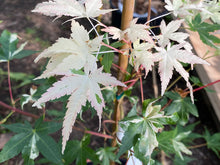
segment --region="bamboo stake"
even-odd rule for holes
[[[124,0],[123,3],[122,19],[121,24],[121,29],[124,30],[129,27],[129,25],[133,17],[134,8],[135,0]],[[115,102],[114,118],[115,122],[115,123],[113,127],[114,136],[118,129],[118,123],[121,118],[121,113],[122,107],[121,109],[121,104],[123,100],[123,97],[118,97]],[[128,56],[121,54],[119,54],[119,67],[123,69],[121,70],[127,70],[128,62]],[[118,80],[123,82],[125,78],[125,74],[121,71],[119,69],[118,76]],[[115,135],[112,143],[112,147],[116,146],[117,144],[117,138]],[[124,42],[124,44],[121,48],[121,49],[126,50],[128,50],[129,46],[128,44]],[[121,96],[122,92],[123,92],[123,88],[119,87],[118,88],[117,96]],[[112,162],[111,161],[111,165],[113,165],[116,163]]]

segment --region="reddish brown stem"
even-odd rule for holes
[[[119,69],[120,69],[120,71],[128,75],[129,75],[131,74],[119,66],[113,63],[112,64],[113,66]]]
[[[8,105],[1,101],[0,100],[0,105],[17,113],[27,116],[31,117],[35,119],[37,119],[41,117],[27,112],[25,112],[21,110]],[[110,139],[113,139],[113,137],[109,135],[106,135],[99,133],[91,131],[87,131],[86,129],[86,131],[79,128],[73,126],[73,129],[76,130],[86,133],[97,136]],[[51,121],[50,119],[46,119],[45,117],[44,121]]]
[[[14,107],[8,105],[1,101],[0,100],[0,105],[15,112],[23,115],[31,117],[37,119],[39,118],[39,116],[26,112],[23,111]]]
[[[215,81],[203,86],[195,89],[192,91],[194,92],[198,91],[207,87],[215,84],[220,82],[220,80],[216,80],[218,81]],[[187,91],[186,94],[189,94],[190,92],[191,91]]]
[[[109,45],[102,42],[102,45],[107,47],[119,53],[124,54],[124,52],[113,47]]]

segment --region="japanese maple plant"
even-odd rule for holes
[[[199,80],[189,75],[189,71],[184,68],[189,66],[193,69],[194,64],[210,64],[193,53],[191,45],[188,41],[189,33],[178,31],[183,23],[187,29],[198,32],[202,41],[206,44],[218,50],[220,41],[213,33],[219,33],[220,25],[220,2],[216,0],[192,2],[188,0],[165,0],[167,13],[162,16],[173,14],[176,18],[167,24],[163,19],[159,26],[160,34],[154,34],[153,27],[148,26],[152,20],[148,19],[145,24],[137,24],[138,17],[133,19],[134,0],[123,0],[122,29],[105,25],[97,17],[113,11],[112,9],[102,9],[103,4],[101,0],[51,0],[47,2],[39,3],[32,12],[54,17],[58,19],[63,16],[70,16],[67,22],[71,22],[71,33],[69,38],[59,38],[52,46],[41,52],[35,60],[37,62],[44,58],[48,59],[45,69],[39,77],[35,78],[37,83],[40,79],[48,85],[40,84],[46,88],[31,89],[31,95],[23,95],[22,106],[29,101],[34,102],[33,107],[46,110],[45,103],[49,101],[62,101],[66,107],[62,108],[65,113],[62,125],[62,142],[57,144],[48,134],[55,132],[61,128],[59,120],[50,121],[44,114],[36,122],[34,128],[28,123],[7,125],[1,124],[6,128],[18,134],[7,143],[0,154],[0,162],[6,161],[21,152],[24,159],[24,164],[33,164],[40,153],[50,162],[54,164],[70,164],[74,162],[80,165],[86,164],[87,161],[91,161],[95,164],[101,164],[105,165],[119,163],[121,159],[126,159],[127,164],[156,164],[159,160],[154,160],[159,153],[183,162],[185,157],[192,154],[189,146],[193,143],[187,143],[186,139],[203,138],[207,141],[206,145],[218,155],[219,149],[209,141],[214,141],[220,146],[220,134],[211,135],[207,130],[203,135],[191,134],[195,124],[187,126],[190,115],[198,117],[198,113],[194,101],[193,92],[207,86],[192,89]],[[84,130],[85,134],[81,141],[69,139],[71,133],[77,120],[82,120],[82,114],[86,109],[91,109],[93,113],[97,113],[99,122],[97,130]],[[144,100],[143,80],[153,68],[158,70],[161,82],[161,89],[160,96]],[[169,91],[180,78],[175,79],[174,83],[169,83],[175,70],[185,80],[187,88]],[[90,135],[102,137],[106,139],[104,146],[95,150],[89,147]],[[119,111],[123,111],[122,102],[125,97],[133,107],[123,118]],[[141,100],[130,94],[137,82],[140,82],[141,90]],[[110,74],[112,66],[119,70],[117,79]],[[86,17],[85,24],[90,25],[91,29],[86,28],[77,21]],[[112,124],[112,131],[107,128],[106,124]],[[17,142],[16,147],[12,147],[13,140]],[[120,61],[115,63],[115,60],[118,55]],[[21,112],[14,107],[14,112]],[[27,138],[21,142],[17,139]],[[170,129],[163,130],[165,125]],[[210,19],[210,24],[204,21]],[[3,39],[0,39],[3,48]],[[101,119],[104,112],[105,118]]]

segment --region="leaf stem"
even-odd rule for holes
[[[166,16],[172,13],[170,12],[165,14],[164,14],[154,18],[146,22],[145,24],[148,24],[153,21]]]
[[[11,103],[14,107],[14,105],[15,103],[13,98],[12,89],[10,77],[10,61],[7,62],[8,78],[8,83],[9,91]]]
[[[0,124],[4,124],[7,120],[14,112],[15,111],[11,111],[5,118],[0,121]]]
[[[14,107],[8,105],[1,101],[0,100],[0,105],[4,107],[13,111],[14,112],[16,112],[23,115],[31,117],[37,119],[39,118],[39,116],[26,112],[23,111]]]
[[[119,53],[124,54],[124,52],[113,47],[109,45],[104,43],[103,41],[102,44],[102,45],[107,47]]]
[[[195,89],[192,91],[194,92],[198,91],[207,87],[215,84],[220,82],[220,80],[216,80],[218,81],[215,81],[203,86]],[[186,94],[190,93],[190,91],[188,91],[184,94]]]
[[[187,147],[189,149],[194,149],[202,147],[207,146],[207,143],[203,143],[203,144],[196,145]]]

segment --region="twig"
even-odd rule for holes
[[[9,92],[12,105],[14,106],[14,102],[15,104],[13,97],[11,84],[10,75],[10,63],[8,60],[7,64],[8,74],[8,80]]]

